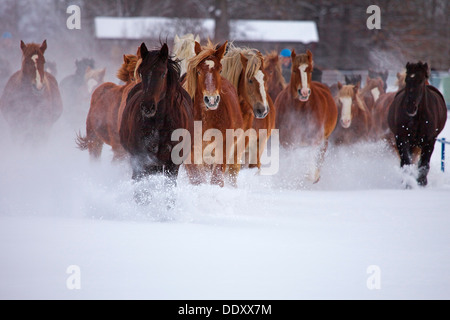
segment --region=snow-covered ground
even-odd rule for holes
[[[0,118],[0,299],[450,299],[450,160],[447,173],[440,172],[440,145],[436,145],[429,177],[429,187],[404,190],[398,161],[391,151],[381,144],[374,143],[330,150],[325,161],[321,181],[313,186],[302,178],[309,155],[307,150],[281,154],[280,172],[274,176],[259,176],[250,170],[241,171],[238,189],[207,186],[190,186],[182,170],[175,193],[176,202],[174,210],[167,210],[162,191],[154,190],[154,201],[148,206],[138,206],[133,199],[134,188],[127,164],[111,164],[111,151],[106,146],[101,163],[90,163],[88,153],[75,149],[75,133],[57,125],[50,143],[36,150],[17,148],[10,143],[4,121]],[[450,139],[450,124],[441,135]],[[158,180],[151,185],[158,189]],[[68,289],[79,284],[79,289]]]

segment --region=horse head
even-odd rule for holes
[[[419,105],[422,100],[424,94],[427,81],[429,77],[428,63],[423,63],[420,61],[417,63],[407,63],[406,66],[405,90],[406,98],[406,111],[408,115],[412,117],[417,114]]]
[[[33,43],[26,44],[21,40],[20,46],[23,54],[22,65],[22,71],[26,79],[31,79],[31,83],[36,90],[41,90],[44,86],[44,82],[45,72],[44,68],[45,62],[44,54],[47,47],[46,40],[40,45]]]
[[[143,96],[140,105],[142,116],[145,118],[151,118],[155,116],[159,103],[165,98],[167,89],[167,76],[168,70],[169,50],[166,43],[163,44],[160,50],[155,50],[149,51],[143,42],[140,47],[140,54],[142,61],[137,69],[142,85]]]
[[[361,75],[352,75],[347,77],[347,75],[345,75],[345,81],[346,85],[356,85],[360,86],[362,79]]]
[[[242,72],[239,81],[239,95],[244,97],[248,104],[252,106],[255,118],[262,119],[268,115],[270,109],[267,97],[267,86],[264,80],[266,77],[264,69],[263,56],[258,52],[252,52],[248,51],[249,55],[239,54],[242,66]]]
[[[342,85],[339,81],[337,85],[339,90],[337,95],[336,104],[340,113],[340,124],[342,128],[346,129],[351,126],[352,120],[358,110],[358,103],[362,103],[358,100],[359,84],[353,85]]]
[[[192,65],[190,64],[187,69],[192,68],[191,72],[195,72],[196,82],[196,91],[201,94],[206,110],[215,110],[218,108],[220,100],[220,92],[222,84],[221,79],[221,74],[222,66],[221,61],[225,53],[227,42],[226,40],[223,45],[203,50],[201,46],[198,42],[195,42],[195,50],[196,56],[191,59]]]
[[[294,95],[298,95],[298,99],[303,102],[308,101],[311,93],[311,82],[313,67],[313,58],[312,54],[308,49],[306,54],[296,55],[295,50],[293,50],[291,54],[292,64],[292,68],[291,79],[290,83],[292,92]]]

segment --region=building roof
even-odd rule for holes
[[[213,38],[215,22],[214,19],[199,19],[152,17],[95,17],[95,27],[96,37],[102,39],[158,39],[173,38],[176,34],[181,35],[187,33],[198,33],[205,37]],[[313,21],[294,21],[272,20],[230,20],[230,39],[234,41],[269,42],[300,42],[305,43],[318,42],[319,38],[316,23]]]

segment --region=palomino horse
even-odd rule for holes
[[[19,138],[19,141],[32,143],[41,141],[47,138],[52,126],[60,117],[63,109],[61,97],[56,79],[50,74],[44,71],[44,66],[45,62],[44,53],[47,47],[47,43],[45,39],[41,45],[33,43],[25,44],[22,40],[20,46],[23,54],[22,61],[22,68],[11,76],[6,85],[0,100],[0,109],[4,116],[12,132],[13,138]]]
[[[273,51],[264,56],[264,68],[266,72],[267,78],[266,82],[268,88],[268,92],[272,100],[275,101],[278,95],[286,86],[284,78],[282,74],[281,64],[279,58],[278,52]]]
[[[193,34],[189,33],[181,37],[181,38],[177,35],[175,35],[174,42],[173,52],[175,56],[175,58],[179,60],[180,64],[180,74],[183,75],[186,73],[187,69],[188,60],[195,56],[194,46],[196,42],[200,43],[200,38],[198,34],[195,38]]]
[[[390,106],[394,100],[396,93],[401,90],[405,87],[405,82],[406,72],[397,73],[397,80],[396,84],[398,88],[397,92],[391,92],[385,93],[380,95],[379,99],[377,100],[373,109],[373,128],[372,132],[374,140],[384,140],[390,144],[395,145],[395,139],[388,125],[387,119]]]
[[[436,138],[444,127],[447,119],[447,111],[445,102],[441,93],[435,87],[426,84],[429,77],[429,72],[427,63],[417,62],[419,63],[407,63],[406,70],[405,88],[399,91],[389,109],[388,118],[388,123],[391,130],[395,136],[397,148],[400,156],[401,163],[401,167],[412,164],[414,153],[420,154],[418,162],[418,167],[419,171],[417,181],[420,186],[427,186],[427,177],[430,167],[430,159],[433,152]]]
[[[130,154],[134,181],[154,173],[164,173],[174,186],[178,175],[179,167],[184,159],[188,157],[189,152],[184,153],[180,162],[175,161],[172,156],[172,150],[180,142],[172,140],[172,133],[178,129],[186,129],[192,137],[194,123],[191,99],[180,83],[180,72],[178,63],[170,58],[167,44],[163,44],[160,50],[149,51],[143,42],[140,47],[140,53],[142,61],[138,68],[138,72],[141,78],[141,82],[137,83],[128,94],[124,108],[120,110],[119,133],[122,146]],[[191,143],[182,150],[191,150]]]
[[[297,55],[293,50],[291,55],[292,61],[292,75],[289,85],[280,93],[275,102],[275,108],[277,111],[277,122],[276,126],[279,130],[280,134],[280,142],[285,147],[296,147],[304,145],[315,146],[319,146],[320,150],[317,157],[314,170],[310,178],[313,182],[317,182],[320,178],[320,171],[328,145],[328,139],[336,126],[337,118],[337,107],[329,89],[326,85],[316,82],[311,82],[311,75],[313,68],[313,58],[312,53],[308,50],[306,54]]]
[[[122,96],[126,89],[134,86],[139,79],[136,70],[137,64],[139,60],[138,56],[129,54],[122,57],[124,61],[117,73],[117,77],[126,84],[118,85],[114,83],[108,82],[102,84],[93,92],[89,111],[86,120],[86,134],[85,138],[78,134],[77,141],[78,147],[82,150],[88,149],[91,159],[98,159],[101,155],[103,144],[105,143],[111,146],[114,154],[113,160],[122,159],[126,154],[120,142],[118,120],[118,114]]]
[[[342,85],[339,81],[338,84],[339,91],[335,99],[338,110],[338,118],[339,120],[334,131],[329,139],[335,144],[349,144],[354,143],[368,139],[371,126],[371,115],[360,95],[359,89],[359,85]]]
[[[275,119],[276,115],[272,100],[266,91],[267,87],[265,80],[266,76],[264,68],[264,60],[262,55],[257,49],[239,48],[230,45],[226,54],[222,60],[222,76],[231,82],[237,91],[239,98],[240,106],[244,123],[244,131],[249,134],[247,148],[249,155],[248,161],[249,167],[261,167],[260,159],[272,131],[275,127]],[[256,136],[252,137],[252,131],[246,131],[250,129],[255,129]],[[261,133],[260,129],[265,129],[267,133]]]
[[[224,175],[226,171],[232,185],[236,185],[242,155],[244,151],[236,148],[243,140],[243,120],[240,108],[239,100],[236,90],[231,83],[220,75],[222,67],[221,61],[226,50],[227,42],[220,46],[214,46],[210,41],[204,48],[196,41],[195,46],[196,56],[189,60],[184,86],[192,99],[194,106],[194,120],[202,125],[201,132],[195,133],[202,136],[193,138],[202,142],[201,146],[193,145],[190,164],[185,165],[187,173],[191,183],[198,184],[205,182],[207,173],[211,171],[211,183],[224,187]],[[227,129],[235,130],[235,134],[227,139]],[[213,140],[209,133],[213,133],[214,141],[209,143],[205,139],[205,132],[208,139]],[[237,143],[235,143],[235,137],[237,137]]]

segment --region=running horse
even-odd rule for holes
[[[248,135],[248,139],[245,143],[248,154],[248,164],[250,168],[256,167],[259,169],[261,166],[260,158],[265,148],[272,131],[275,127],[275,119],[276,115],[272,100],[267,93],[266,73],[264,69],[264,59],[261,53],[256,49],[244,48],[240,48],[230,45],[226,54],[222,60],[222,76],[231,82],[238,93],[241,111],[243,117],[245,134]],[[248,131],[250,129],[254,130]]]
[[[399,91],[396,95],[389,109],[388,118],[388,124],[395,137],[397,149],[400,156],[400,163],[402,168],[413,163],[413,156],[418,155],[418,175],[417,180],[419,186],[427,186],[427,177],[430,167],[430,159],[433,152],[436,138],[443,129],[447,119],[447,111],[445,102],[441,93],[434,87],[426,83],[429,76],[428,64],[420,61],[417,63],[406,63],[406,71],[405,88]]]
[[[266,81],[268,89],[267,90],[272,100],[275,101],[278,95],[286,86],[284,78],[282,74],[281,63],[280,63],[278,54],[276,51],[272,51],[264,56],[264,68],[266,72],[267,79]]]
[[[220,74],[222,67],[221,61],[225,53],[227,41],[222,46],[215,45],[210,42],[204,47],[195,41],[195,50],[196,56],[189,60],[184,86],[192,99],[194,107],[194,118],[196,124],[201,123],[201,130],[196,131],[196,141],[200,140],[200,145],[194,143],[191,154],[190,163],[184,163],[191,184],[206,183],[207,174],[211,174],[210,183],[224,187],[224,173],[232,186],[237,186],[237,179],[241,164],[240,162],[244,151],[237,148],[243,137],[242,130],[244,125],[237,93],[232,84]],[[234,132],[233,136],[227,138],[227,129]],[[209,143],[204,140],[212,140],[213,136],[215,140]]]
[[[125,150],[130,154],[132,167],[132,180],[139,180],[153,174],[162,173],[168,178],[170,185],[175,185],[181,163],[172,158],[172,151],[179,141],[172,141],[172,133],[178,129],[183,129],[193,136],[193,117],[192,102],[189,96],[180,83],[180,71],[178,63],[170,58],[168,46],[164,43],[159,50],[148,50],[144,42],[140,47],[140,53],[142,60],[137,71],[142,81],[133,86],[127,96],[125,105],[120,107],[119,114],[119,131],[120,141]],[[189,151],[181,156],[183,161],[188,156]],[[182,149],[190,151],[190,144]],[[184,145],[188,139],[183,140]]]
[[[0,100],[0,109],[10,128],[13,138],[21,142],[25,142],[33,144],[37,142],[43,142],[48,138],[51,128],[61,115],[63,108],[62,101],[57,81],[52,75],[44,71],[45,60],[44,55],[47,48],[47,43],[45,39],[41,45],[34,43],[25,44],[22,40],[20,44],[23,55],[21,69],[12,75],[7,82]]]
[[[123,56],[123,63],[121,67],[117,72],[117,78],[125,83],[121,86],[111,82],[104,83],[94,90],[91,98],[90,107],[86,120],[86,136],[77,135],[77,144],[79,149],[89,151],[91,159],[95,160],[100,158],[102,152],[103,144],[107,144],[111,146],[113,153],[113,160],[122,160],[127,154],[121,144],[118,129],[118,115],[120,106],[124,92],[130,89],[140,80],[136,70],[141,58],[137,55],[128,54]]]
[[[275,108],[277,112],[276,126],[279,130],[280,142],[285,148],[293,148],[301,146],[318,146],[319,148],[314,167],[309,177],[314,183],[318,182],[320,178],[320,171],[328,145],[328,139],[336,125],[338,111],[334,100],[328,87],[322,83],[311,81],[311,77],[313,68],[313,55],[308,49],[306,54],[301,54],[297,55],[294,50],[291,54],[292,64],[292,75],[289,85],[280,93],[275,102]]]
[[[338,108],[338,122],[335,129],[330,137],[330,141],[337,145],[342,144],[350,144],[367,140],[369,136],[371,125],[371,115],[362,98],[360,93],[358,84],[354,85],[343,85],[338,81],[338,87],[339,91],[335,100]]]

